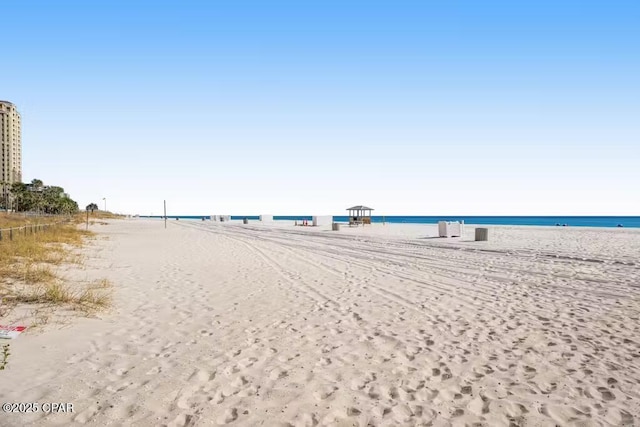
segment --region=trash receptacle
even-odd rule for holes
[[[340,224],[338,223],[332,223],[332,231],[339,231],[340,228]]]
[[[475,231],[475,241],[487,241],[488,239],[488,229],[486,228],[476,228]]]
[[[243,224],[248,224],[248,219],[246,218],[243,219]]]

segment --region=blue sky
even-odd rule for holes
[[[640,215],[640,25],[639,1],[398,1],[394,2],[282,1],[24,1],[2,4],[5,64],[0,81],[0,98],[16,103],[23,117],[23,180],[38,178],[64,187],[83,206],[106,197],[109,210],[135,214],[160,214],[164,198],[173,214],[342,214],[347,206],[366,203],[382,214],[542,215],[547,214]]]

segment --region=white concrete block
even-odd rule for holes
[[[323,215],[325,216],[313,216],[312,219],[313,226],[320,226],[331,225],[333,221],[333,216],[327,215]]]
[[[464,222],[454,221],[438,221],[438,233],[439,237],[459,237],[463,236],[464,232]]]

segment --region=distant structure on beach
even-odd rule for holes
[[[352,225],[367,224],[371,224],[371,212],[375,209],[360,205],[359,205],[346,209],[349,213],[349,224]]]
[[[312,225],[315,226],[320,226],[331,225],[333,221],[333,216],[329,215],[325,215],[319,216],[321,215],[315,215],[317,216],[312,216]]]
[[[16,107],[13,103],[6,101],[0,101],[0,145],[2,148],[1,160],[2,168],[2,173],[0,176],[0,190],[2,193],[2,203],[6,207],[11,203],[9,199],[9,189],[11,184],[22,181],[22,168],[21,117]]]

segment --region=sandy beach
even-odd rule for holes
[[[10,366],[0,373],[0,402],[67,402],[73,404],[73,413],[0,414],[0,426],[56,425],[189,426],[223,425],[246,426],[627,426],[640,425],[640,229],[614,229],[490,226],[488,242],[473,242],[473,226],[467,225],[463,238],[438,239],[436,225],[380,224],[331,232],[328,228],[294,227],[292,223],[169,221],[166,231],[161,220],[128,219],[95,228],[101,237],[85,249],[87,274],[107,278],[114,285],[113,308],[89,318],[79,316],[61,324],[51,322],[12,339]]]

